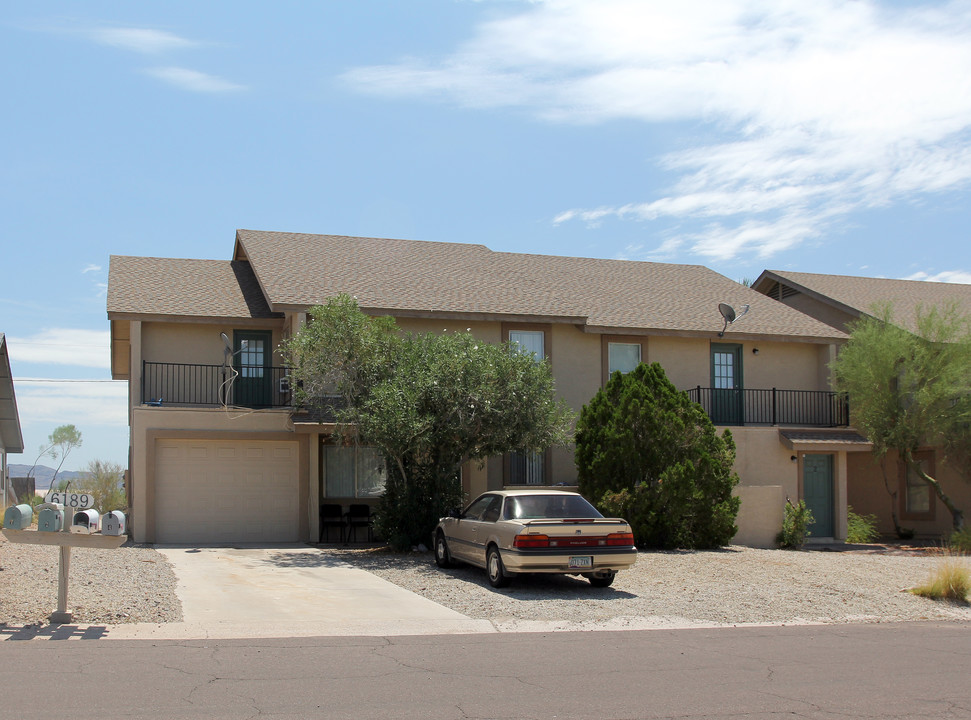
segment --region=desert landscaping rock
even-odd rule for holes
[[[74,622],[86,624],[154,623],[178,622],[182,620],[182,606],[175,592],[176,578],[165,558],[151,547],[127,545],[117,549],[108,550],[72,548],[69,578],[68,606],[74,613]],[[0,624],[16,625],[47,624],[49,616],[57,606],[59,548],[52,546],[17,544],[6,541],[0,534]]]
[[[439,570],[429,552],[397,554],[383,549],[352,549],[325,547],[319,550],[474,619],[489,619],[498,630],[551,630],[623,629],[747,624],[847,623],[933,620],[971,623],[971,606],[936,602],[905,591],[926,579],[940,559],[932,552],[906,554],[763,550],[738,547],[703,552],[642,552],[635,567],[618,575],[613,587],[597,589],[577,577],[537,575],[515,579],[511,587],[498,591],[489,587],[483,571],[468,567]],[[75,550],[72,555],[69,603],[78,623],[168,623],[182,620],[181,605],[175,592],[176,578],[162,555],[150,547],[126,545],[117,550]],[[0,625],[44,624],[57,602],[57,548],[14,544],[0,539]]]

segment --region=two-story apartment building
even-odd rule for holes
[[[318,507],[323,503],[373,502],[382,485],[380,461],[367,449],[333,443],[332,427],[291,412],[289,383],[277,345],[304,325],[308,308],[341,292],[351,294],[365,313],[394,316],[402,330],[420,332],[469,331],[486,342],[515,341],[549,359],[558,393],[577,411],[592,398],[613,370],[629,371],[639,362],[660,362],[674,384],[703,404],[718,425],[731,427],[738,449],[736,468],[741,480],[738,542],[769,546],[780,527],[785,499],[806,498],[819,509],[824,536],[845,537],[847,457],[869,446],[847,426],[846,407],[830,392],[827,365],[846,336],[841,331],[701,266],[494,252],[481,245],[238,230],[230,261],[112,256],[108,296],[113,378],[129,380],[131,520],[137,542],[268,542],[318,539]],[[471,495],[493,488],[539,484],[575,484],[576,472],[571,448],[555,448],[539,457],[493,457],[481,468],[471,463],[463,469],[463,487]],[[726,329],[718,303],[751,309]]]
[[[919,281],[766,270],[753,284],[753,288],[782,303],[830,325],[837,330],[848,332],[850,324],[864,315],[873,315],[878,306],[890,304],[894,323],[908,331],[916,331],[918,312],[956,302],[964,313],[971,313],[971,284]],[[951,514],[922,479],[893,453],[878,461],[870,452],[851,455],[848,465],[847,501],[856,513],[877,515],[879,531],[888,534],[894,533],[893,516],[895,512],[900,526],[921,535],[936,536],[949,534],[952,523]],[[967,469],[946,463],[940,448],[926,446],[920,450],[919,457],[928,472],[939,480],[947,493],[967,517],[971,510],[971,487]]]

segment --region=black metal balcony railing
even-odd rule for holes
[[[153,362],[143,361],[141,403],[150,405],[211,406],[231,405],[254,408],[290,406],[291,398],[287,368],[279,367],[246,366],[233,368],[221,365],[209,365]]]
[[[687,391],[692,401],[700,403],[715,424],[724,425],[774,425],[820,427],[845,427],[849,425],[849,407],[845,396],[829,391],[814,391],[771,389],[727,389],[705,388],[698,386]]]

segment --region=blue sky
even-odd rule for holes
[[[236,228],[482,243],[495,250],[704,264],[734,279],[755,278],[764,268],[971,283],[969,188],[971,177],[971,3],[799,0],[666,2],[462,0],[322,2],[13,2],[0,17],[0,64],[4,69],[3,160],[0,164],[0,233],[5,271],[0,289],[0,331],[7,334],[26,451],[10,460],[30,463],[55,425],[74,422],[86,439],[64,467],[77,470],[93,457],[127,464],[126,386],[109,380],[105,294],[110,254],[229,259]]]

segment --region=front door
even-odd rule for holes
[[[813,454],[804,456],[803,469],[803,485],[804,499],[807,507],[813,515],[814,522],[809,529],[812,536],[817,538],[834,537],[834,509],[833,456],[829,454]]]
[[[268,331],[235,331],[234,336],[234,366],[238,374],[234,383],[234,404],[245,407],[267,407],[271,405],[272,389],[271,379],[272,333]]]
[[[742,346],[735,344],[713,344],[711,348],[712,372],[712,396],[711,419],[716,425],[739,425],[744,424],[742,370]]]

